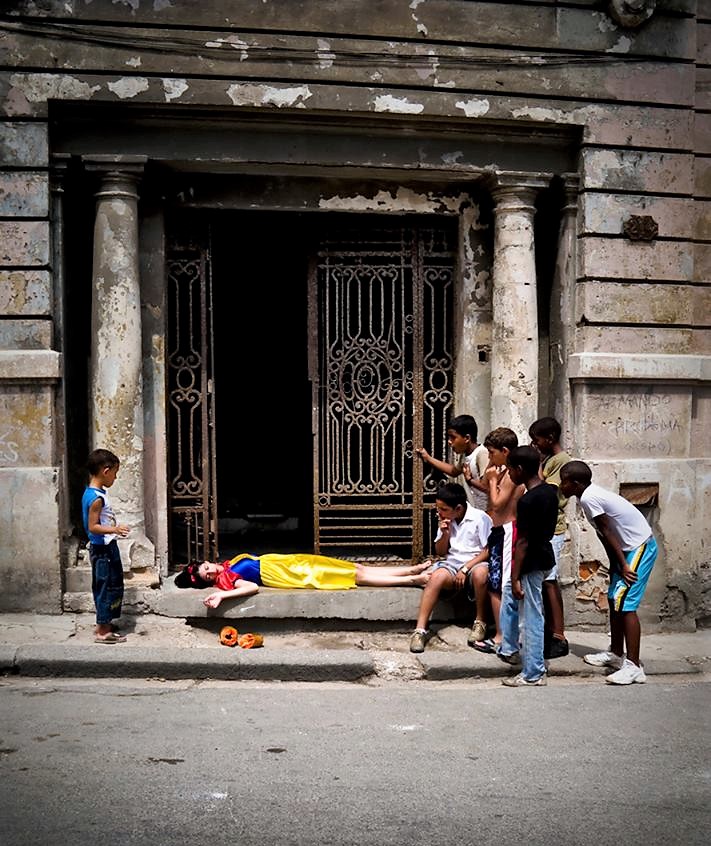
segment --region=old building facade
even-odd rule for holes
[[[629,497],[644,509],[664,547],[649,590],[647,621],[689,629],[711,618],[710,560],[705,536],[711,512],[711,98],[711,8],[706,0],[474,2],[470,0],[344,0],[340,3],[154,0],[9,0],[0,16],[0,372],[0,566],[3,610],[82,608],[87,589],[78,506],[86,454],[95,445],[110,448],[123,460],[113,499],[132,535],[122,544],[134,603],[146,605],[174,563],[263,537],[333,553],[409,558],[430,550],[433,478],[413,452],[419,444],[443,453],[445,420],[454,412],[475,414],[482,432],[508,425],[524,439],[530,422],[548,413],[562,420],[566,449],[592,464],[596,481]],[[563,583],[570,625],[604,621],[604,559],[592,532],[572,509]]]

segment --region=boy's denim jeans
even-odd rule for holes
[[[96,622],[100,625],[110,624],[111,620],[120,617],[124,588],[122,562],[116,540],[106,545],[91,544],[89,552],[92,569],[92,589],[96,610]]]
[[[523,678],[528,681],[535,681],[545,674],[544,649],[544,620],[542,590],[543,582],[550,571],[540,570],[535,570],[521,576],[521,583],[525,598],[519,602],[519,612],[521,624],[522,647],[521,652]]]
[[[499,628],[503,639],[499,648],[499,653],[509,656],[520,651],[519,634],[519,602],[513,597],[510,579],[502,584],[501,597],[501,603],[499,615]]]

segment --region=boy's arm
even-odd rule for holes
[[[489,484],[489,503],[490,507],[496,510],[502,510],[507,507],[521,486],[514,485],[507,471],[499,474],[497,468],[489,468],[486,472],[486,477]]]
[[[611,565],[619,570],[621,576],[627,585],[629,585],[637,581],[638,576],[629,566],[616,534],[613,530],[607,515],[601,514],[594,517],[594,524],[610,560]]]
[[[217,591],[208,595],[202,602],[207,606],[213,608],[217,608],[224,599],[242,596],[247,596],[255,594],[259,591],[259,587],[256,583],[245,580],[240,580],[236,587],[228,591]]]
[[[446,557],[449,550],[450,540],[450,519],[444,519],[439,521],[439,529],[442,535],[437,539],[435,541],[434,546],[436,555],[440,557]]]
[[[91,504],[89,508],[87,524],[89,533],[102,535],[111,534],[116,534],[124,537],[128,535],[130,531],[129,527],[125,525],[104,526],[100,524],[100,517],[103,504],[103,500],[98,496]]]
[[[432,457],[425,448],[421,447],[415,450],[422,460],[446,475],[454,477],[460,475],[461,471],[456,465]]]

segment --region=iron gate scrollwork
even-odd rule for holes
[[[167,358],[169,511],[171,561],[173,565],[193,560],[215,559],[217,555],[214,403],[212,349],[212,302],[208,234],[179,234],[168,245],[166,266],[167,272],[168,340]]]
[[[437,480],[432,473],[424,474],[421,460],[414,453],[415,446],[424,445],[434,456],[446,454],[446,425],[453,403],[453,343],[451,338],[455,241],[451,226],[407,225],[365,229],[361,226],[335,229],[323,240],[311,267],[309,306],[311,336],[310,375],[313,387],[315,542],[316,550],[344,556],[414,559],[432,551],[432,507]]]

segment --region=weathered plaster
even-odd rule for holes
[[[374,100],[374,111],[379,112],[389,112],[399,114],[419,114],[423,112],[426,107],[421,103],[414,103],[404,97],[398,97],[388,94],[376,96]]]
[[[307,85],[280,88],[276,86],[251,84],[233,84],[228,87],[226,93],[234,106],[254,105],[271,105],[280,108],[286,107],[305,108],[305,102],[313,95]]]
[[[422,193],[400,186],[395,190],[388,191],[384,190],[379,191],[372,197],[360,195],[320,197],[319,208],[324,210],[341,211],[371,211],[394,212],[442,213],[457,214],[463,204],[469,202],[469,196],[461,193],[455,197],[427,192]]]

